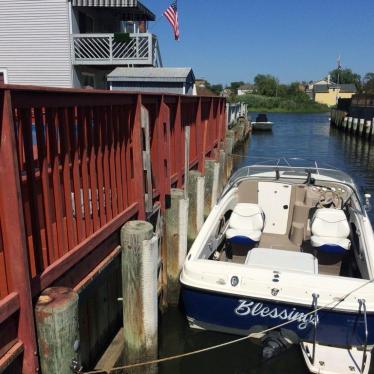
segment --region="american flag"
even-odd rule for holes
[[[174,33],[175,40],[179,40],[180,33],[179,32],[178,10],[177,7],[177,0],[174,0],[170,6],[168,7],[164,13],[164,15],[172,26]]]

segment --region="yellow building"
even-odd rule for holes
[[[313,97],[316,102],[330,106],[336,105],[339,98],[351,98],[357,91],[355,84],[342,84],[338,85],[332,82],[329,84],[315,84],[313,87]]]

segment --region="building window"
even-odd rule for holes
[[[139,26],[138,22],[134,21],[122,21],[121,24],[121,31],[127,33],[139,33]]]
[[[81,82],[81,84],[83,88],[87,87],[88,88],[90,87],[95,88],[95,74],[91,73],[90,73],[85,72],[81,73],[82,77]]]
[[[7,74],[7,70],[5,69],[0,68],[0,84],[7,84],[8,82]]]
[[[94,23],[93,18],[81,12],[79,12],[79,22],[78,20],[79,25],[79,29],[80,33],[93,33],[94,31]]]

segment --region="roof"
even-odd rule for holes
[[[313,90],[315,91],[313,92],[320,93],[327,93],[329,90],[329,86],[326,84],[317,84],[319,85],[314,85]]]
[[[244,84],[240,86],[239,85],[238,90],[249,90],[253,89],[253,85],[249,84]]]
[[[340,92],[344,93],[356,93],[357,91],[355,84],[342,84],[338,85],[334,83],[329,85],[326,84],[322,85],[323,84],[315,85],[313,89],[315,93],[328,93],[330,88],[335,88],[339,89],[340,87]]]
[[[355,93],[357,92],[357,88],[356,88],[355,84],[341,84],[340,87],[340,92],[344,92],[351,93],[351,92]]]
[[[152,12],[138,0],[71,0],[72,6],[81,7],[103,7],[122,8],[126,8],[130,10],[137,11],[145,14],[148,20],[155,20],[156,18],[155,14]]]
[[[195,81],[195,77],[192,68],[156,68],[152,67],[138,68],[134,68],[116,67],[108,76],[108,81],[141,81],[164,82],[185,82],[188,78]]]

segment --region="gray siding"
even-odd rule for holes
[[[8,72],[8,84],[26,84],[63,87],[72,87],[72,73],[70,53],[70,34],[68,0],[0,0],[0,69],[6,68]]]
[[[183,94],[183,83],[177,82],[110,82],[112,85],[112,90],[119,90],[131,92],[137,92],[156,93]]]

